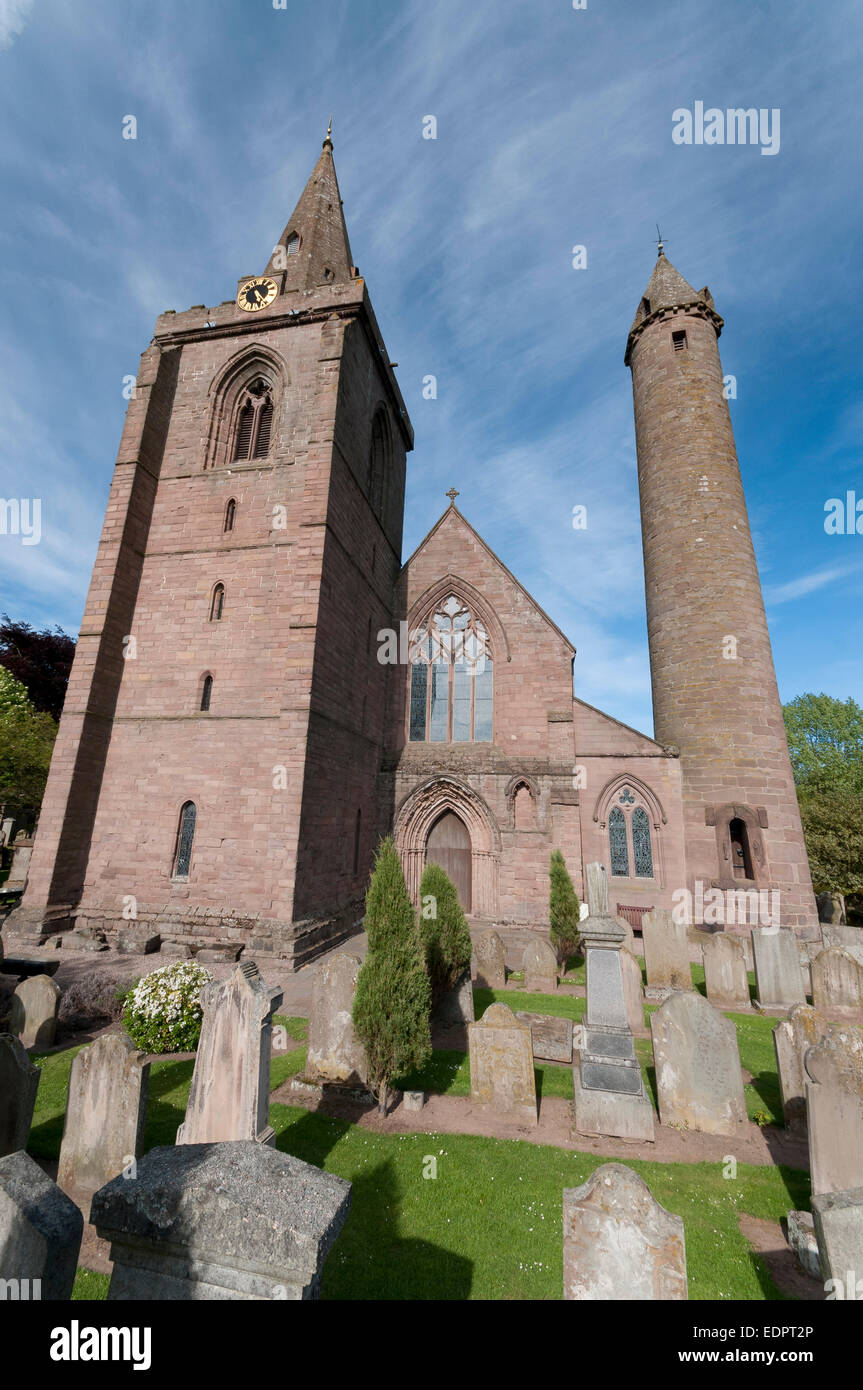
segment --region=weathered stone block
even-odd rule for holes
[[[807,1050],[804,1057],[811,1188],[813,1194],[842,1191],[863,1185],[863,1032],[854,1026],[830,1023],[818,1043]]]
[[[10,1032],[19,1037],[23,1046],[28,1049],[42,1049],[52,1046],[55,1040],[57,1013],[61,992],[59,986],[46,975],[34,975],[17,986],[12,999],[9,1020]]]
[[[744,944],[740,938],[717,932],[703,945],[703,956],[707,997],[710,1003],[717,1009],[730,1011],[748,1011],[750,1007],[750,996]]]
[[[675,921],[669,909],[657,909],[645,914],[642,920],[642,932],[647,980],[647,999],[661,999],[670,991],[692,990],[692,984],[686,924]]]
[[[773,1037],[785,1124],[788,1128],[806,1126],[806,1076],[804,1068],[805,1052],[823,1037],[828,1027],[828,1020],[811,1005],[796,1005],[790,1010],[787,1018],[779,1022],[773,1030]]]
[[[473,985],[470,970],[467,969],[452,988],[441,999],[435,1011],[434,1021],[443,1028],[466,1027],[474,1021]]]
[[[834,1283],[826,1289],[835,1296],[859,1301],[863,1287],[863,1185],[852,1189],[818,1194],[812,1196],[812,1211],[823,1279]]]
[[[92,1195],[122,1171],[142,1150],[150,1066],[145,1053],[137,1051],[125,1034],[105,1034],[76,1054],[71,1067],[64,1130],[59,1159],[58,1184],[81,1208],[87,1218]]]
[[[327,959],[321,964],[314,981],[308,1037],[307,1059],[304,1079],[312,1083],[367,1086],[368,1072],[365,1050],[355,1032],[352,1017],[353,1000],[362,963],[359,957],[351,954],[338,954]]]
[[[117,937],[117,951],[122,954],[136,954],[145,955],[159,951],[161,944],[161,937],[159,933],[147,927],[125,924],[119,927]]]
[[[516,1019],[512,1011],[505,1004],[495,1003],[488,1008],[480,1021],[468,1026],[471,1085],[471,1099],[476,1103],[510,1115],[532,1126],[538,1124],[534,1068],[530,1029]]]
[[[529,943],[525,949],[523,957],[524,984],[526,992],[548,993],[556,991],[558,986],[558,966],[556,953],[549,943],[538,937]]]
[[[863,966],[846,948],[833,946],[821,951],[812,963],[812,998],[815,1007],[828,1014],[856,1017],[863,1015]]]
[[[0,1280],[29,1281],[29,1297],[45,1300],[69,1300],[74,1282],[84,1225],[80,1210],[24,1151],[18,1151],[0,1158]],[[34,1281],[39,1281],[39,1293],[34,1292]]]
[[[573,1025],[572,1020],[523,1011],[516,1011],[515,1018],[530,1028],[534,1059],[571,1063],[573,1055]]]
[[[735,1135],[747,1119],[735,1026],[698,993],[674,993],[650,1016],[659,1109],[662,1123],[714,1134]]]
[[[475,947],[475,967],[474,978],[476,987],[496,989],[504,989],[506,982],[505,953],[503,943],[499,934],[494,931],[488,931],[481,936]]]
[[[789,930],[768,928],[753,928],[751,935],[753,950],[757,997],[762,1009],[787,1009],[806,1002],[796,937]]]
[[[10,1034],[0,1034],[0,1157],[26,1148],[29,1136],[37,1091],[41,1075],[40,1070],[31,1063],[26,1050],[17,1037]]]
[[[575,1189],[563,1189],[564,1300],[580,1301],[687,1300],[688,1294],[683,1220],[657,1204],[644,1180],[625,1165],[611,1162],[598,1168],[586,1183]]]

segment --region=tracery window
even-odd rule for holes
[[[178,830],[173,873],[174,878],[189,878],[192,847],[196,821],[196,806],[194,802],[189,801],[181,808]]]
[[[488,635],[483,625],[456,595],[450,594],[435,612],[411,637],[411,664],[409,738],[411,742],[488,742],[493,738],[493,660]]]
[[[630,862],[633,866],[633,876],[639,878],[653,878],[654,873],[650,818],[643,806],[637,804],[637,798],[630,787],[624,786],[617,795],[617,804],[608,813],[609,847],[611,874],[617,877],[630,877]]]
[[[265,378],[257,378],[242,394],[240,407],[238,411],[233,461],[241,461],[264,458],[268,455],[273,415],[273,397],[271,388]]]

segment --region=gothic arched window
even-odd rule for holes
[[[223,615],[225,594],[225,585],[219,582],[213,589],[210,612],[210,621],[220,621]]]
[[[385,407],[381,406],[377,411],[373,419],[368,471],[370,501],[376,513],[380,516],[387,498],[391,468],[391,443],[389,425]]]
[[[411,637],[411,667],[409,733],[410,742],[490,742],[493,736],[493,660],[488,635],[483,625],[455,595],[451,594]]]
[[[189,878],[192,847],[196,821],[196,804],[190,801],[184,804],[181,810],[178,828],[173,871],[173,878]]]
[[[236,500],[231,498],[226,505],[223,530],[227,533],[233,530],[236,513]]]
[[[213,682],[213,676],[208,673],[204,678],[201,690],[200,711],[205,712],[210,710]]]
[[[630,862],[633,867],[633,876],[637,878],[654,878],[654,869],[650,817],[642,805],[637,804],[637,797],[629,786],[623,786],[616,795],[618,803],[608,813],[608,826],[611,876],[630,877]]]
[[[285,245],[286,256],[290,256],[298,254],[300,243],[299,236],[295,231],[288,236]]]
[[[258,378],[243,391],[238,412],[233,455],[233,460],[237,462],[264,458],[268,456],[273,415],[273,397],[271,388],[265,378]]]

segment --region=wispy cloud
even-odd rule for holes
[[[10,47],[26,26],[33,4],[33,0],[0,0],[0,50]]]
[[[846,577],[861,567],[853,565],[844,565],[824,569],[801,576],[784,584],[776,586],[766,586],[764,592],[765,603],[768,608],[792,601],[805,596]]]

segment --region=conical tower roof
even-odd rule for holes
[[[321,285],[348,282],[355,276],[352,257],[333,158],[333,146],[330,127],[323,143],[322,152],[301,196],[276,246],[266,269],[267,274],[286,270],[285,291],[311,289]]]
[[[628,361],[634,336],[648,318],[652,318],[663,310],[670,310],[693,304],[702,304],[709,310],[719,335],[723,321],[715,312],[712,295],[707,287],[697,291],[689,284],[668,259],[660,245],[658,257],[648,284],[641,299],[629,333],[625,360]]]

